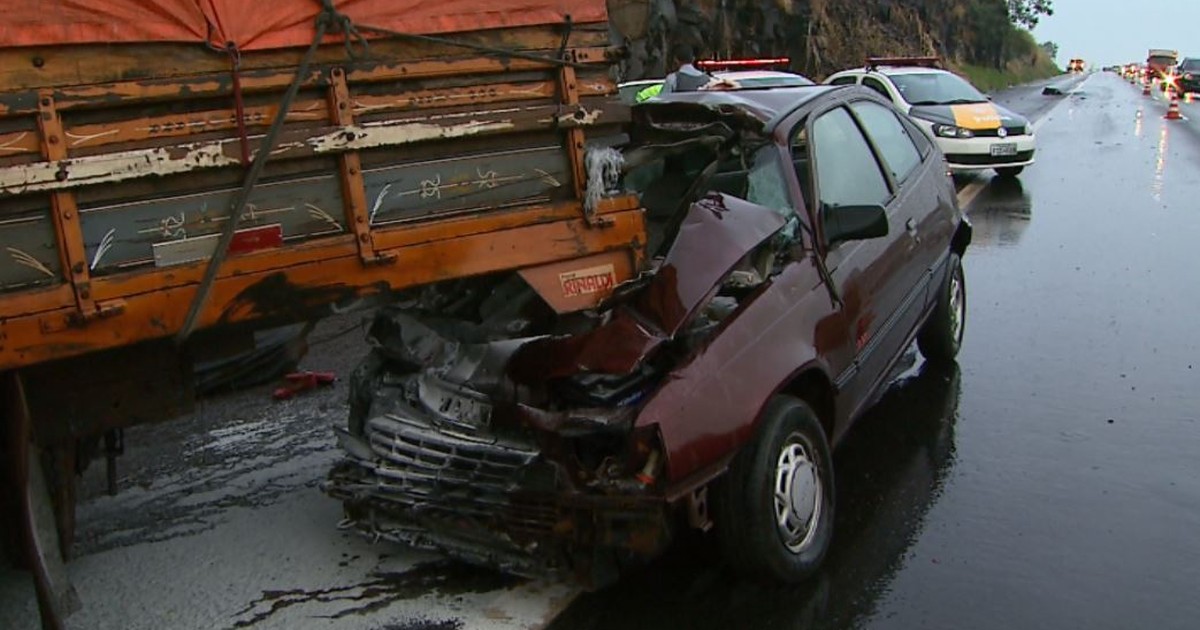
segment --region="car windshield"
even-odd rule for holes
[[[956,75],[946,72],[931,72],[927,73],[896,74],[890,77],[906,102],[913,105],[934,105],[980,103],[987,100],[978,90],[969,83]]]
[[[731,80],[735,81],[740,86],[744,88],[766,88],[806,86],[813,85],[813,82],[799,75],[791,76],[778,76],[743,78],[732,77]]]
[[[1187,59],[1180,63],[1180,69],[1184,71],[1195,71],[1200,70],[1200,59]]]
[[[1148,62],[1150,65],[1165,66],[1173,65],[1177,59],[1167,56],[1153,56],[1148,58]]]

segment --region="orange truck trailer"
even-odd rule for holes
[[[591,308],[638,269],[644,259],[645,223],[637,198],[604,191],[603,162],[590,154],[620,140],[628,113],[615,97],[608,19],[604,0],[439,0],[288,0],[253,4],[234,0],[121,0],[4,2],[0,30],[0,375],[4,409],[0,438],[9,554],[33,569],[43,612],[65,607],[57,566],[72,544],[75,476],[92,457],[115,456],[123,427],[171,417],[191,405],[191,361],[243,352],[256,328],[303,321],[392,299],[415,287],[515,271],[558,313]]]

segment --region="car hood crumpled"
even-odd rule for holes
[[[608,322],[582,335],[534,340],[520,348],[509,365],[509,373],[519,381],[528,382],[587,372],[622,374],[632,372],[640,362],[662,344],[673,337],[707,300],[742,258],[784,227],[785,219],[775,211],[724,194],[713,194],[694,203],[680,226],[677,238],[659,269],[634,298],[618,307]]]

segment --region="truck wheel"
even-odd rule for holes
[[[966,297],[965,280],[959,255],[951,252],[948,264],[949,272],[934,310],[918,335],[918,346],[923,356],[929,361],[948,363],[954,361],[960,349],[965,329],[966,309]]]
[[[1025,166],[1018,166],[1016,167],[1009,167],[997,168],[996,171],[998,175],[1004,178],[1015,178],[1023,172]]]
[[[804,401],[781,395],[771,400],[767,406],[756,436],[734,459],[728,472],[714,484],[713,504],[717,538],[728,563],[740,572],[787,582],[798,582],[813,575],[820,566],[832,540],[834,509],[834,483],[830,451],[825,434],[814,412]]]

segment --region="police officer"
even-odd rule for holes
[[[700,70],[694,66],[694,55],[690,47],[678,44],[672,51],[672,62],[676,70],[668,75],[663,83],[649,86],[638,92],[635,97],[636,102],[640,103],[659,95],[682,91],[696,91],[707,85],[713,80],[712,76]]]

